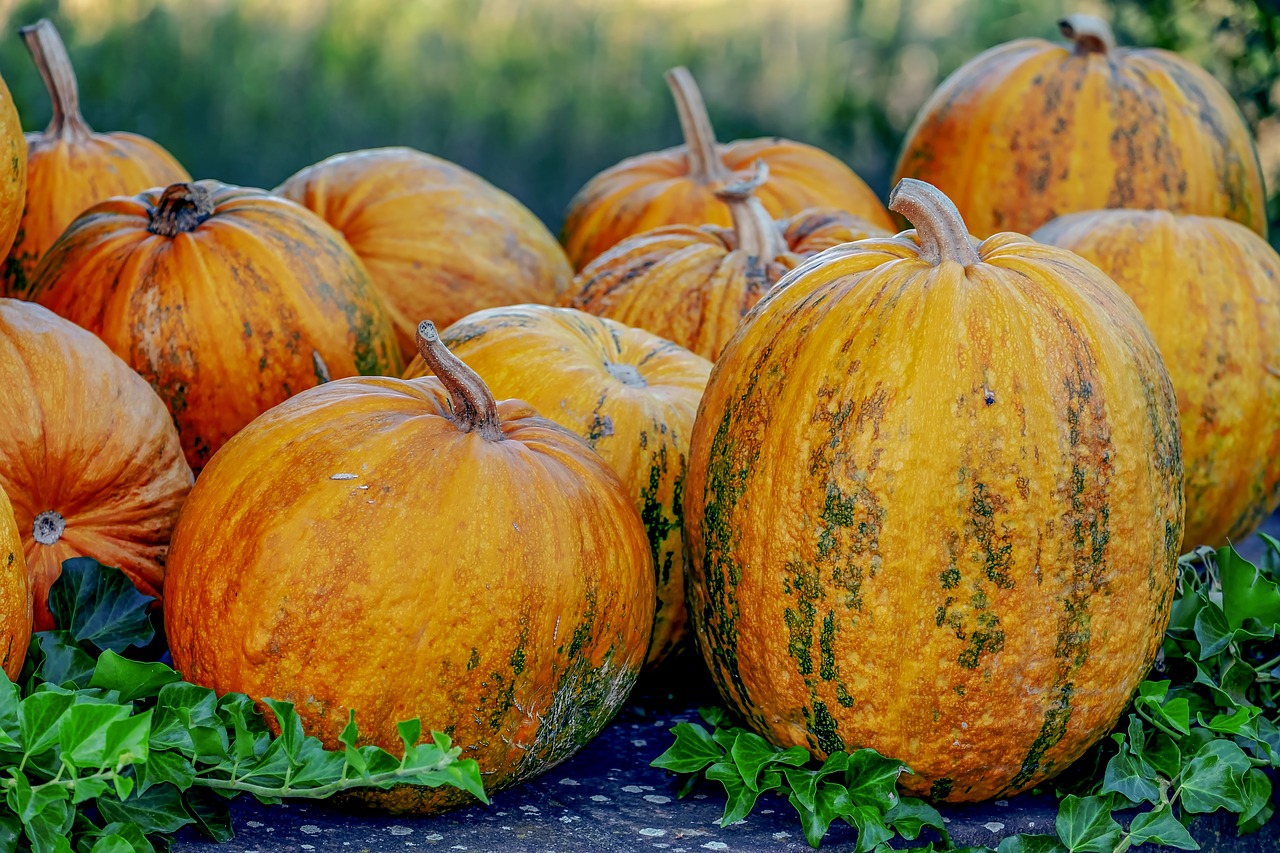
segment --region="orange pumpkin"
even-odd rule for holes
[[[0,666],[11,681],[16,681],[24,663],[32,631],[32,598],[21,538],[10,502],[3,488],[0,488],[0,646],[4,647],[0,655]]]
[[[464,318],[441,333],[450,350],[480,374],[496,395],[524,400],[549,419],[574,432],[611,465],[628,490],[646,527],[656,574],[657,596],[653,636],[646,661],[654,667],[678,648],[685,634],[684,563],[681,498],[693,420],[712,365],[707,360],[645,331],[570,309],[523,305],[483,310]],[[420,357],[411,364],[405,378],[429,375],[428,366]]]
[[[4,80],[0,77],[0,162],[10,164],[0,175],[0,253],[7,253],[14,242],[22,216],[27,183],[27,145],[13,100]],[[3,289],[0,285],[0,296],[3,296]]]
[[[116,195],[131,195],[156,186],[191,180],[189,175],[165,149],[145,137],[126,132],[94,133],[80,113],[76,76],[63,43],[54,25],[46,19],[19,30],[49,92],[53,107],[51,122],[44,132],[27,135],[27,179],[25,205],[17,238],[9,252],[0,286],[0,295],[26,297],[35,267],[45,252],[78,215],[94,204]]]
[[[593,260],[580,273],[566,302],[572,307],[653,332],[714,361],[748,311],[784,275],[808,255],[837,244],[870,236],[886,236],[890,233],[842,211],[812,209],[777,223],[753,194],[768,186],[768,169],[759,161],[754,179],[729,185],[715,191],[733,215],[733,229],[708,226],[670,225],[628,238]]]
[[[35,630],[54,628],[47,602],[48,591],[66,559],[85,555],[122,570],[142,593],[159,598],[163,589],[165,558],[178,511],[192,485],[192,473],[183,456],[179,435],[164,405],[148,384],[94,335],[38,305],[0,297],[0,425],[0,487],[9,494],[21,533],[34,599]]]
[[[696,420],[685,492],[689,611],[696,641],[724,699],[775,745],[802,745],[820,756],[851,747],[872,747],[917,771],[900,779],[906,790],[942,800],[975,801],[1025,790],[1066,767],[1110,730],[1155,658],[1169,618],[1183,518],[1177,403],[1154,343],[1133,303],[1095,267],[1070,253],[1006,232],[975,245],[955,209],[935,188],[909,179],[897,187],[889,205],[916,225],[916,232],[830,249],[793,271],[757,305],[715,365]]]
[[[718,146],[700,93],[691,74],[683,67],[667,71],[666,80],[676,102],[685,144],[657,152],[631,157],[593,177],[570,201],[562,236],[570,261],[577,270],[625,238],[668,225],[731,225],[730,209],[714,193],[733,177],[733,173],[763,159],[772,177],[757,193],[766,211],[777,217],[791,216],[807,208],[820,206],[846,210],[885,230],[893,230],[893,222],[879,200],[866,184],[840,160],[813,146],[776,137],[738,141]]]
[[[423,323],[420,348],[437,379],[354,378],[308,390],[262,415],[229,442],[200,477],[179,520],[170,557],[165,626],[176,667],[189,679],[213,689],[293,701],[307,731],[335,749],[352,708],[364,741],[398,751],[397,721],[420,716],[424,729],[447,731],[479,764],[489,793],[537,775],[573,754],[605,724],[624,701],[640,671],[652,631],[654,580],[645,528],[616,474],[583,442],[516,399],[496,403],[481,379],[443,347],[430,323]],[[466,799],[458,790],[401,788],[367,794],[369,802],[394,811],[431,812]]]
[[[385,148],[338,155],[300,171],[274,191],[307,207],[341,232],[368,269],[371,279],[384,298],[406,361],[416,353],[414,337],[419,319],[427,316],[443,326],[481,308],[527,302],[553,303],[567,288],[574,274],[557,241],[536,216],[515,199],[464,168],[410,148]]]
[[[1158,345],[1178,396],[1181,419],[1186,515],[1182,551],[1201,545],[1218,546],[1248,538],[1280,502],[1280,256],[1254,231],[1226,219],[1174,215],[1166,211],[1103,210],[1070,215],[1053,221],[1037,231],[1033,238],[1068,249],[1099,266],[1137,303]]]
[[[1166,50],[1117,48],[1107,23],[1086,15],[1072,15],[1059,23],[1068,46],[1037,39],[1017,40],[986,51],[954,72],[927,101],[907,134],[894,178],[912,177],[934,184],[953,200],[974,235],[985,237],[1003,230],[1027,234],[1057,216],[1097,208],[1145,208],[1231,218],[1267,235],[1265,197],[1257,154],[1245,122],[1228,93],[1204,70]]]
[[[260,413],[300,391],[339,376],[399,374],[402,368],[390,323],[364,269],[339,234],[306,209],[261,191],[202,181],[105,201],[76,219],[37,267],[31,298],[93,332],[153,385],[174,416],[188,461],[198,471],[227,439]]]

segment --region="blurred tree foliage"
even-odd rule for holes
[[[1056,19],[1067,10],[1092,11],[1114,19],[1120,42],[1173,48],[1209,69],[1231,91],[1260,137],[1272,190],[1280,174],[1279,0],[1125,0],[1067,3],[1056,0],[593,0],[11,0],[0,0],[0,69],[28,129],[42,129],[50,114],[47,98],[15,29],[46,15],[58,23],[77,66],[85,115],[97,130],[127,129],[148,135],[169,148],[196,176],[271,188],[300,167],[337,152],[383,145],[409,145],[458,162],[520,198],[556,230],[570,196],[594,173],[630,155],[677,144],[678,124],[661,77],[665,68],[686,63],[699,79],[721,139],[777,134],[823,146],[847,161],[884,195],[902,137],[924,99],[945,75],[983,49],[1023,35],[1056,38]],[[1280,196],[1272,192],[1273,233],[1280,237]]]

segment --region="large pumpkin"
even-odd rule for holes
[[[1174,215],[1166,211],[1104,210],[1064,216],[1039,229],[1033,238],[1071,250],[1097,265],[1124,289],[1142,311],[1170,373],[1180,406],[1186,506],[1183,552],[1202,544],[1217,546],[1247,538],[1280,503],[1280,258],[1267,242],[1246,227],[1225,219]]]
[[[188,461],[198,472],[222,444],[261,412],[300,391],[339,376],[399,374],[402,366],[389,321],[362,265],[338,233],[306,209],[261,191],[204,181],[107,200],[77,218],[37,267],[31,298],[96,334],[155,387],[174,417]]]
[[[77,80],[62,40],[52,22],[45,20],[19,30],[51,97],[52,121],[44,132],[27,135],[27,173],[26,200],[18,235],[8,255],[0,285],[0,295],[25,297],[31,285],[31,275],[43,254],[79,214],[94,204],[116,195],[131,195],[156,186],[191,180],[189,175],[167,151],[151,140],[129,132],[94,133],[80,113]]]
[[[774,743],[807,747],[818,754],[870,746],[914,768],[905,788],[940,800],[969,801],[1016,793],[1065,768],[1113,725],[1156,656],[1169,615],[1183,514],[1176,400],[1161,359],[1133,303],[1096,268],[1063,250],[1004,233],[975,246],[953,206],[931,186],[904,180],[890,203],[918,227],[916,233],[830,249],[789,274],[751,313],[714,368],[695,426],[685,498],[690,620],[699,646],[725,700]]]
[[[38,305],[0,297],[0,473],[0,486],[10,497],[22,537],[34,600],[35,630],[55,627],[47,605],[48,591],[66,559],[85,555],[122,570],[145,595],[162,596],[166,555],[179,508],[190,490],[193,475],[183,455],[178,433],[163,403],[147,383],[94,335]]]
[[[744,316],[783,275],[807,256],[838,243],[891,233],[853,215],[830,209],[811,209],[776,223],[754,194],[767,185],[767,168],[761,168],[754,179],[732,184],[715,191],[731,212],[734,227],[672,225],[639,234],[620,242],[588,264],[577,277],[566,303],[570,306],[653,332],[714,361]]]
[[[0,666],[11,681],[17,679],[24,663],[32,630],[32,600],[22,541],[10,501],[0,486]]]
[[[23,134],[19,117],[10,92],[4,81],[0,77],[0,162],[9,165],[0,172],[0,254],[7,254],[15,239],[22,216],[27,183],[27,144]],[[0,287],[0,297],[4,289]]]
[[[694,417],[711,368],[709,361],[650,333],[575,310],[532,305],[487,309],[464,318],[441,333],[450,350],[481,375],[496,396],[524,399],[541,414],[577,434],[615,470],[634,501],[647,530],[656,576],[657,595],[653,637],[646,660],[652,667],[668,657],[685,636],[683,513],[681,498]],[[409,366],[406,379],[429,374],[427,365],[420,358]]]
[[[170,557],[165,624],[175,664],[188,679],[211,688],[295,702],[306,730],[334,749],[352,708],[364,740],[398,752],[397,721],[419,716],[424,729],[445,731],[479,764],[490,793],[536,775],[568,757],[597,733],[624,701],[642,666],[652,631],[654,580],[645,528],[618,476],[584,442],[516,399],[495,403],[482,380],[446,350],[429,323],[422,324],[422,351],[437,379],[348,378],[306,392],[265,413],[231,441],[201,476],[179,520]],[[466,799],[457,790],[401,788],[367,795],[372,803],[396,811],[431,812]]]
[[[481,308],[527,302],[552,303],[568,288],[573,273],[558,242],[537,217],[515,199],[464,168],[410,148],[385,148],[338,155],[306,168],[285,181],[275,192],[309,208],[341,232],[368,269],[371,279],[385,299],[406,361],[416,352],[414,338],[418,321],[425,316],[444,326]]]
[[[592,178],[571,200],[561,236],[570,260],[577,270],[624,238],[668,225],[731,225],[730,210],[716,196],[714,191],[733,178],[733,173],[761,160],[767,162],[772,178],[757,193],[766,210],[776,217],[791,216],[809,207],[832,207],[850,212],[885,230],[893,229],[893,222],[872,190],[840,160],[814,146],[775,137],[718,144],[702,98],[692,75],[683,67],[669,70],[665,76],[676,103],[685,144],[627,159]]]
[[[1244,120],[1227,92],[1204,70],[1166,50],[1118,48],[1105,21],[1077,14],[1059,22],[1068,45],[1026,38],[991,48],[954,72],[927,101],[907,135],[894,178],[913,177],[932,183],[952,198],[973,234],[983,237],[1005,230],[1027,234],[1057,216],[1090,209],[1127,207],[1226,217],[1243,223],[1265,236],[1267,227],[1264,191],[1257,154]]]

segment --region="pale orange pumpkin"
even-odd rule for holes
[[[23,546],[11,504],[3,488],[0,488],[0,666],[11,681],[16,681],[24,663],[32,631],[32,599]]]
[[[578,271],[606,250],[629,237],[669,225],[731,225],[730,209],[716,196],[716,190],[735,179],[733,173],[752,167],[759,159],[767,163],[771,177],[756,193],[765,209],[774,217],[788,217],[810,207],[828,207],[847,211],[882,229],[893,230],[893,221],[875,193],[842,161],[814,146],[775,137],[718,144],[700,92],[689,70],[682,67],[668,71],[665,77],[676,103],[685,144],[665,150],[631,157],[593,177],[571,200],[561,236],[570,260]]]

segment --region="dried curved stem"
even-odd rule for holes
[[[1107,22],[1094,16],[1083,14],[1073,14],[1058,21],[1059,29],[1063,36],[1073,42],[1075,54],[1082,56],[1094,53],[1106,55],[1116,49],[1114,33]]]
[[[889,209],[906,217],[915,228],[921,248],[920,257],[935,266],[949,259],[967,267],[981,262],[967,228],[958,210],[950,199],[933,185],[915,179],[903,178],[890,194]]]
[[[754,195],[754,191],[767,181],[769,172],[765,160],[756,160],[752,177],[723,186],[715,191],[715,196],[730,208],[738,248],[750,256],[771,261],[786,252],[786,245],[777,223]]]
[[[214,208],[213,200],[207,188],[197,183],[176,183],[165,189],[150,214],[149,231],[163,236],[172,237],[192,231],[213,214]]]
[[[730,174],[717,153],[715,134],[699,89],[692,75],[687,68],[682,66],[668,70],[664,76],[675,101],[686,147],[691,178],[703,184],[727,179]]]
[[[431,321],[423,321],[418,326],[416,340],[418,351],[434,374],[449,393],[453,410],[453,419],[462,432],[479,432],[482,437],[491,441],[504,440],[496,402],[491,392],[478,374],[448,350]]]
[[[86,140],[93,131],[80,114],[77,80],[66,48],[55,26],[47,19],[42,19],[35,24],[20,28],[19,32],[48,90],[52,104],[52,118],[44,134],[70,141]]]

